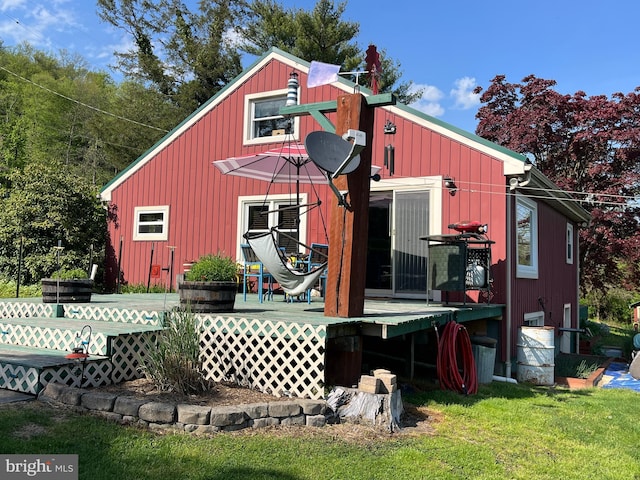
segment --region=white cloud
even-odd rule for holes
[[[454,108],[462,109],[465,110],[470,109],[480,104],[480,94],[473,93],[473,90],[476,86],[476,79],[472,77],[464,77],[454,81],[454,87],[450,92],[450,96],[454,98]]]
[[[16,43],[28,42],[34,46],[50,48],[53,44],[49,35],[51,31],[66,32],[69,28],[76,29],[80,27],[73,9],[61,6],[67,1],[54,1],[47,4],[41,3],[27,5],[27,1],[19,0],[0,0],[0,10],[4,15],[6,19],[0,22],[0,35],[6,40]]]
[[[435,86],[424,84],[413,84],[410,93],[420,90],[423,91],[422,97],[410,106],[422,112],[435,117],[443,115],[445,111],[440,102],[440,101],[444,96],[443,92]]]
[[[26,1],[28,0],[0,0],[0,12],[4,12],[15,9],[17,8],[26,6]]]

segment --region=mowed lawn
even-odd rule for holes
[[[315,428],[294,427],[261,429],[199,437],[182,433],[156,433],[135,427],[121,426],[101,418],[35,402],[0,406],[0,452],[6,454],[79,454],[79,479],[137,479],[277,479],[281,480],[328,479],[640,479],[640,395],[634,391],[593,389],[583,391],[496,383],[481,387],[477,395],[468,397],[438,390],[403,394],[404,402],[411,402],[426,419],[419,428],[408,427],[396,434],[375,434],[366,427],[335,427]]]

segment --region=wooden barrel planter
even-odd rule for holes
[[[182,307],[189,308],[192,312],[197,313],[233,312],[237,289],[237,282],[219,281],[204,282],[200,281],[186,281],[180,284],[179,289],[180,303]]]
[[[89,303],[91,300],[93,281],[89,279],[83,279],[61,280],[49,278],[41,279],[43,303]]]

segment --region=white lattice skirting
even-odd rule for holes
[[[161,313],[154,311],[135,310],[118,308],[108,308],[80,305],[70,307],[65,306],[65,316],[72,319],[93,320],[98,321],[117,322],[146,325],[154,326],[158,326],[162,324]]]
[[[23,325],[17,325],[0,323],[0,344],[8,344],[66,351],[72,351],[78,341],[76,335],[79,331],[65,329]],[[97,332],[92,337],[88,352],[92,355],[108,355],[107,346],[107,338],[103,333]]]
[[[62,365],[46,368],[40,372],[38,368],[20,365],[0,364],[0,388],[34,394],[38,394],[48,382],[54,382],[77,387],[96,387],[111,384],[112,363],[107,359],[87,362],[83,371],[81,363]]]
[[[54,308],[52,304],[23,303],[21,302],[0,302],[0,318],[12,318],[35,317],[52,317],[54,312]]]
[[[207,315],[199,315],[201,323],[201,356],[207,377],[214,381],[230,381],[277,396],[293,396],[303,398],[319,399],[324,397],[326,334],[326,327],[307,324],[229,318]]]

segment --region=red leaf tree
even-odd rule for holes
[[[605,292],[610,286],[624,286],[632,290],[640,279],[640,233],[639,229],[640,207],[636,197],[640,188],[640,87],[628,94],[616,93],[609,98],[605,96],[588,97],[582,90],[572,95],[564,95],[554,91],[555,81],[538,78],[532,75],[525,77],[521,83],[509,83],[503,74],[495,77],[481,96],[482,105],[476,116],[479,121],[476,134],[527,156],[537,168],[563,189],[574,193],[575,198],[593,215],[589,227],[580,230],[580,245],[582,268],[581,285],[584,293],[595,291]]]

